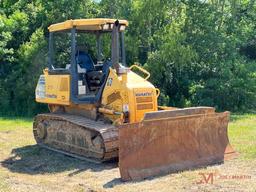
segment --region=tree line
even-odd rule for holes
[[[256,0],[152,0],[75,0],[71,1],[67,0],[50,1],[38,0],[1,0],[0,5],[0,113],[7,115],[33,115],[39,112],[46,111],[47,107],[34,102],[34,91],[39,76],[47,65],[48,35],[47,27],[51,24],[77,18],[94,18],[98,17],[126,19],[130,22],[125,35],[127,64],[139,63],[151,73],[150,81],[161,90],[159,104],[181,107],[197,106],[202,105],[215,107],[219,110],[244,111],[255,111],[256,103]]]

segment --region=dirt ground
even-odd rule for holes
[[[42,192],[47,191],[51,192],[66,191],[84,191],[88,192],[101,191],[179,191],[243,191],[256,191],[256,162],[255,158],[244,158],[244,154],[240,154],[238,158],[225,162],[225,164],[217,165],[202,169],[177,173],[153,178],[138,182],[121,182],[117,162],[113,162],[101,164],[96,164],[78,160],[40,148],[35,143],[32,134],[32,129],[29,124],[22,127],[17,127],[7,128],[0,131],[0,191],[31,191]],[[249,141],[254,143],[251,147],[255,147],[255,141]],[[247,145],[246,141],[243,145]]]

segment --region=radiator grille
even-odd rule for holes
[[[137,104],[137,110],[142,110],[153,109],[153,104],[151,103],[147,103],[149,104]]]
[[[137,103],[143,103],[152,102],[152,97],[137,97],[136,100]]]

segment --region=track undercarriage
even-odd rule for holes
[[[59,113],[49,113],[47,114],[40,114],[36,116],[34,122],[33,127],[33,131],[36,142],[41,146],[49,149],[63,153],[67,155],[75,157],[81,159],[89,160],[95,162],[100,162],[107,161],[114,158],[118,157],[118,131],[116,126],[109,124],[107,124],[101,120],[95,121],[82,116]]]

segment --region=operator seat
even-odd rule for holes
[[[76,56],[76,61],[80,68],[85,70],[84,71],[86,83],[87,84],[90,91],[98,91],[102,83],[101,78],[102,80],[103,75],[102,71],[97,71],[95,68],[94,63],[90,55],[87,53],[83,51],[78,50]]]
[[[93,61],[90,55],[87,53],[83,51],[78,50],[76,56],[76,61],[77,63],[81,68],[86,70],[86,72],[94,71],[95,69]]]

